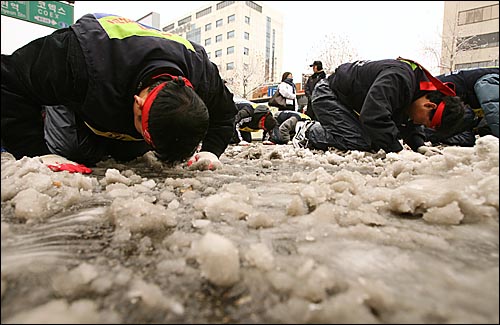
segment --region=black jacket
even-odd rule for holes
[[[50,153],[44,141],[44,131],[40,113],[43,105],[63,105],[74,111],[99,138],[141,143],[146,143],[134,126],[133,111],[134,96],[149,85],[154,74],[166,72],[189,79],[197,93],[207,106],[209,114],[209,127],[202,144],[202,150],[211,152],[219,156],[224,152],[233,134],[233,125],[236,109],[232,94],[223,83],[216,65],[210,61],[203,47],[177,36],[148,27],[125,18],[106,14],[87,14],[68,28],[60,29],[46,37],[38,39],[17,50],[10,56],[2,55],[2,141],[19,156]]]
[[[367,141],[371,141],[371,146],[373,150],[383,149],[387,152],[397,152],[403,149],[398,139],[402,138],[413,150],[424,144],[425,135],[422,126],[413,124],[409,119],[406,110],[412,102],[426,93],[420,90],[420,81],[427,79],[420,68],[403,61],[388,59],[377,61],[359,61],[343,64],[338,67],[333,75],[328,78],[329,86],[337,95],[341,102],[357,114],[362,125],[368,136]]]
[[[481,106],[474,90],[474,87],[479,78],[485,75],[490,74],[499,74],[499,67],[493,67],[491,68],[478,68],[474,69],[460,70],[445,74],[437,76],[435,77],[443,82],[452,82],[455,87],[455,92],[461,99],[464,103],[468,105],[473,109],[480,108]]]
[[[231,94],[222,81],[216,65],[210,61],[203,47],[170,33],[163,33],[130,21],[124,18],[102,14],[87,14],[70,27],[75,31],[86,60],[89,76],[89,86],[87,99],[80,109],[88,123],[97,129],[120,130],[138,135],[133,124],[132,112],[133,96],[146,86],[140,84],[154,71],[165,69],[172,73],[174,71],[190,80],[196,92],[205,103],[208,109],[210,122],[207,134],[202,145],[202,150],[212,152],[218,156],[222,154],[231,138],[233,122],[236,110]]]
[[[314,88],[318,81],[326,77],[326,73],[322,70],[311,75],[308,79],[306,83],[304,91],[307,98],[309,99],[312,95]]]

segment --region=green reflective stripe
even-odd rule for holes
[[[85,123],[89,129],[97,135],[100,136],[113,139],[124,141],[144,141],[144,139],[138,139],[131,136],[127,134],[117,133],[119,132],[104,131],[100,131],[96,129],[91,126],[86,122]]]
[[[116,16],[107,16],[98,19],[99,22],[104,30],[111,39],[124,39],[133,36],[144,36],[157,37],[172,40],[182,44],[188,49],[195,52],[193,45],[186,39],[180,36],[150,28],[147,27],[127,18]]]
[[[412,62],[411,62],[404,60],[401,59],[400,61],[407,63],[411,66],[412,70],[416,70],[418,67],[418,65]]]
[[[482,117],[480,118],[484,117],[484,112],[482,108],[475,108],[477,109],[473,109],[473,113],[474,111],[475,116],[480,117]]]
[[[247,126],[245,127],[239,128],[240,131],[251,132],[257,132],[261,130],[259,129],[254,129]]]
[[[301,118],[303,119],[307,119],[310,120],[311,118],[307,115],[303,113],[299,113]]]

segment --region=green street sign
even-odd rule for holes
[[[61,1],[1,1],[1,14],[7,16],[58,29],[67,27],[74,22],[74,9],[72,5],[60,2]]]

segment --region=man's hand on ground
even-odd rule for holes
[[[203,151],[196,153],[191,157],[187,163],[188,168],[194,170],[214,170],[218,169],[222,167],[222,163],[221,163],[216,155],[210,152]]]
[[[61,171],[67,171],[71,173],[76,173],[89,174],[93,171],[84,165],[69,160],[61,156],[53,154],[48,155],[40,156],[41,162],[52,170],[56,172]]]
[[[417,150],[418,152],[426,156],[431,156],[435,155],[442,154],[441,150],[438,149],[438,148],[426,146],[419,146]]]
[[[243,140],[239,142],[238,145],[243,146],[250,146],[250,143],[244,140]]]

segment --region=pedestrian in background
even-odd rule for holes
[[[290,72],[285,72],[282,76],[282,78],[277,90],[286,100],[286,108],[281,108],[280,106],[279,110],[297,110],[296,90],[296,86],[293,81],[293,74]]]
[[[321,61],[315,61],[309,66],[313,68],[313,73],[306,82],[305,89],[305,94],[307,98],[307,109],[305,113],[312,119],[315,119],[315,116],[312,103],[312,97],[313,91],[315,86],[321,79],[326,78],[326,74],[323,70],[323,66]]]

